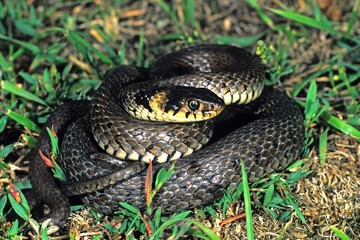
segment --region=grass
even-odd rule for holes
[[[157,239],[164,228],[170,229],[175,239],[182,234],[190,234],[204,239],[229,238],[235,234],[244,237],[247,228],[249,238],[266,239],[268,231],[279,239],[290,237],[310,239],[316,236],[328,236],[346,239],[359,237],[358,221],[359,199],[356,193],[360,186],[356,168],[360,168],[356,151],[359,147],[360,132],[359,103],[359,81],[360,75],[359,0],[354,1],[349,5],[319,7],[316,2],[298,1],[299,6],[287,6],[273,1],[272,5],[263,1],[248,0],[236,8],[247,10],[243,13],[217,1],[210,3],[199,1],[157,1],[128,4],[117,0],[113,5],[104,1],[90,1],[86,3],[58,1],[51,5],[36,5],[24,0],[0,2],[0,109],[0,183],[4,194],[0,200],[0,235],[10,239],[21,238],[25,225],[30,224],[39,238],[51,235],[54,229],[44,223],[41,227],[31,219],[25,203],[7,192],[12,182],[23,182],[15,185],[28,187],[26,167],[28,163],[23,161],[24,151],[35,146],[40,128],[52,111],[66,99],[89,99],[108,70],[120,64],[147,66],[158,56],[171,51],[174,47],[205,42],[214,42],[248,47],[261,54],[268,67],[267,84],[278,85],[286,89],[305,110],[306,140],[302,159],[289,167],[286,173],[272,175],[256,183],[241,185],[234,191],[224,190],[224,197],[214,205],[198,209],[194,213],[186,212],[180,213],[172,218],[166,218],[154,209],[149,209],[150,218],[145,219],[144,214],[126,205],[111,221],[96,213],[88,214],[81,224],[76,224],[81,213],[72,218],[70,225],[70,235],[74,238],[84,233],[97,238],[124,235],[131,239],[140,232],[147,239]],[[5,207],[6,202],[10,202],[20,218],[27,220],[23,226],[19,221],[7,222],[8,213]],[[332,21],[336,16],[331,8],[342,9],[341,20]],[[244,190],[251,195],[252,203],[241,201]],[[252,18],[251,28],[241,23],[247,19],[246,14]],[[246,210],[246,226],[239,216]],[[166,174],[155,181],[157,186],[166,178]],[[90,222],[100,222],[100,228]]]

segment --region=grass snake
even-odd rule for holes
[[[68,196],[79,195],[85,204],[107,214],[112,214],[119,206],[118,202],[126,202],[140,209],[145,207],[145,194],[144,189],[147,166],[144,162],[154,161],[153,171],[154,175],[163,167],[168,168],[176,160],[173,174],[157,193],[152,202],[152,207],[161,207],[164,213],[171,213],[212,203],[223,195],[223,188],[234,187],[241,181],[240,161],[244,161],[250,181],[261,178],[275,171],[280,171],[299,157],[304,139],[304,130],[302,114],[295,102],[281,90],[263,85],[265,70],[259,58],[243,49],[232,46],[211,44],[195,46],[171,53],[160,58],[148,69],[141,69],[129,66],[121,66],[112,71],[104,80],[91,101],[83,100],[66,102],[51,114],[45,126],[49,127],[53,126],[62,143],[60,164],[66,174],[67,182],[59,183],[55,181],[50,171],[38,154],[39,149],[49,157],[51,149],[47,132],[43,131],[40,135],[37,147],[30,154],[29,177],[38,200],[31,203],[32,208],[41,203],[48,205],[51,211],[45,218],[50,218],[53,224],[61,225],[65,223],[70,211]],[[182,118],[192,118],[191,122],[177,123],[175,116]],[[168,112],[168,117],[158,117],[161,111]],[[245,119],[246,113],[252,117],[250,122]],[[245,125],[237,126],[242,120],[248,121]],[[225,130],[221,127],[222,121],[226,122]]]

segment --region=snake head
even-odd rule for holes
[[[133,116],[140,119],[156,121],[171,122],[194,122],[208,120],[220,114],[224,110],[225,105],[222,99],[208,89],[179,86],[173,86],[169,87],[161,87],[146,91],[142,91],[137,94],[141,95],[137,98],[142,100],[137,102],[135,98],[136,105],[128,112]],[[144,99],[148,99],[145,102]]]

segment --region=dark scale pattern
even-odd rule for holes
[[[281,171],[298,157],[300,153],[304,136],[301,113],[295,103],[289,98],[282,91],[266,87],[262,96],[248,107],[256,111],[261,119],[255,121],[237,130],[215,143],[193,154],[178,161],[175,166],[174,174],[159,191],[153,202],[154,207],[159,206],[166,212],[172,212],[195,207],[210,203],[222,196],[222,189],[230,185],[235,187],[241,179],[240,170],[240,159],[245,162],[250,181],[263,177],[274,171]],[[123,179],[100,190],[88,195],[83,199],[85,203],[103,212],[110,214],[118,208],[118,202],[127,202],[139,208],[145,207],[144,185],[146,174],[145,170],[129,179]],[[273,104],[279,104],[283,107],[273,107],[272,109],[281,111],[272,113],[265,108],[260,107],[263,102],[265,107],[272,107]],[[109,179],[116,179],[117,171],[105,177],[104,183],[100,186],[105,186]],[[155,173],[162,167],[169,167],[169,163],[154,166]],[[68,186],[66,191],[70,193],[75,184]]]
[[[64,195],[81,195],[85,203],[104,213],[111,214],[119,207],[118,202],[126,202],[144,210],[145,204],[144,188],[147,166],[140,161],[123,161],[113,157],[118,150],[134,151],[141,155],[148,151],[156,155],[165,152],[170,155],[176,150],[183,152],[188,148],[207,141],[207,136],[212,133],[212,122],[180,125],[174,124],[154,124],[131,119],[117,102],[120,97],[119,90],[131,82],[142,82],[144,77],[134,67],[120,67],[112,72],[101,86],[91,102],[91,112],[88,102],[82,102],[83,109],[79,110],[80,106],[79,102],[72,102],[59,108],[51,117],[46,125],[57,124],[54,130],[59,131],[61,137],[67,128],[61,150],[62,164],[69,181],[62,185],[62,191],[58,188],[49,171],[36,154],[32,153],[33,160],[30,166],[30,178],[42,201],[49,205],[52,211],[49,216],[55,224],[63,224],[69,212],[69,205]],[[235,188],[241,179],[240,161],[244,161],[250,182],[276,171],[280,171],[299,157],[304,137],[303,117],[296,104],[283,91],[272,88],[265,88],[261,96],[248,104],[241,107],[244,111],[252,111],[257,119],[239,128],[210,145],[176,161],[174,173],[157,193],[152,204],[169,213],[208,204],[220,198],[223,194],[222,189],[229,187]],[[196,76],[190,72],[188,60],[195,68],[207,72],[223,63],[244,66],[244,86],[236,82],[236,74],[228,73],[236,67],[226,65],[223,75],[216,77],[201,72],[198,79],[204,80],[199,86],[211,86],[221,91],[234,93],[233,88],[252,95],[264,86],[256,81],[263,78],[264,70],[258,59],[246,51],[234,47],[211,45],[205,45],[181,51],[160,59],[152,68],[151,74],[160,74],[159,79],[170,77],[176,82],[185,81],[185,85],[197,85],[188,81],[185,76],[160,76],[168,62],[171,69],[192,77]],[[49,152],[48,138],[43,132],[40,137],[38,149]],[[171,163],[167,162],[163,164],[153,164],[154,180],[157,172],[163,167],[168,168]],[[102,148],[114,150],[112,155],[106,154]],[[251,78],[255,78],[256,83],[252,85]],[[218,86],[229,87],[223,91]],[[160,84],[164,81],[153,80]],[[225,85],[222,80],[229,81]]]
[[[29,176],[33,189],[35,198],[28,202],[32,210],[34,208],[40,204],[47,204],[51,210],[48,216],[51,220],[50,224],[57,224],[61,225],[65,223],[70,212],[70,206],[69,201],[62,190],[58,186],[54,178],[50,168],[45,165],[39,154],[40,149],[45,156],[50,156],[51,151],[50,140],[46,128],[53,128],[59,137],[59,140],[62,141],[62,137],[69,125],[77,119],[82,117],[87,114],[90,108],[90,103],[87,101],[70,101],[59,107],[48,119],[41,133],[36,148],[26,156],[30,160],[29,169]],[[47,218],[44,218],[39,220],[42,221]]]
[[[92,131],[96,140],[102,149],[114,156],[118,156],[122,151],[122,158],[126,159],[137,160],[142,160],[142,157],[150,154],[155,157],[151,160],[161,162],[158,158],[167,157],[166,161],[178,152],[181,156],[189,152],[200,148],[209,141],[212,135],[212,128],[213,124],[210,120],[204,123],[174,124],[169,124],[147,121],[136,120],[127,113],[122,107],[119,90],[116,89],[122,89],[130,83],[143,81],[144,76],[141,75],[136,68],[124,66],[114,70],[102,84],[94,96],[92,101],[91,118]],[[177,132],[169,142],[167,135],[168,132],[173,130]],[[195,140],[191,131],[194,131],[199,135]],[[131,133],[136,130],[135,136]],[[192,142],[191,146],[186,144]],[[134,139],[131,143],[129,139]],[[131,156],[137,157],[135,159]]]

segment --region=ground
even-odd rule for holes
[[[270,208],[279,214],[277,220],[255,202],[259,189],[253,187],[253,226],[255,239],[347,239],[343,232],[352,239],[360,239],[360,158],[359,131],[360,43],[359,0],[339,0],[237,1],[233,0],[215,1],[156,0],[150,1],[31,1],[9,1],[0,2],[0,78],[1,82],[0,109],[0,182],[4,195],[10,182],[26,181],[28,162],[23,158],[34,146],[38,130],[52,110],[68,99],[89,99],[107,70],[122,63],[147,66],[157,57],[181,47],[206,42],[239,45],[253,52],[265,51],[268,69],[267,84],[279,84],[292,95],[302,107],[308,104],[312,91],[309,84],[316,83],[317,89],[313,104],[320,103],[313,114],[305,108],[308,145],[304,152],[301,171],[309,173],[289,187],[306,222],[299,215],[289,203],[285,209]],[[220,226],[221,221],[245,212],[241,198],[230,205],[225,216],[215,206],[213,214],[196,214],[192,217],[211,229],[222,239],[247,239],[245,217]],[[123,223],[123,218],[113,219],[106,217],[96,222],[88,207],[73,213],[68,225],[75,239],[85,239],[97,236],[108,238],[121,239],[114,229],[103,227],[107,223],[119,228]],[[12,223],[8,219],[0,201],[1,219],[0,232],[8,238],[22,235],[22,229],[11,232]],[[60,232],[57,239],[70,237],[66,232]],[[276,191],[280,192],[281,186],[276,185]],[[281,219],[283,212],[290,214]],[[26,120],[31,120],[37,124],[33,125]],[[146,234],[141,234],[143,239],[147,239]]]

